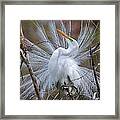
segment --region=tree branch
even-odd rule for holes
[[[95,80],[96,82],[98,94],[99,99],[100,97],[100,90],[99,85],[97,79],[97,75],[96,74],[94,64],[95,66],[94,61],[92,55],[92,51],[90,46],[90,54],[91,58],[92,66],[93,71]]]
[[[22,59],[26,65],[29,71],[32,81],[36,95],[39,100],[40,100],[39,88],[37,82],[36,77],[33,73],[33,71],[28,60],[27,55],[26,57],[24,56],[23,55],[21,51],[20,50],[20,54]],[[25,51],[24,50],[24,52],[25,52]],[[26,52],[26,54],[27,54],[27,53]]]

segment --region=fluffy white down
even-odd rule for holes
[[[62,55],[63,51],[66,51],[67,54],[67,50],[63,48],[57,48],[59,49],[55,50],[51,57],[48,65],[49,77],[49,81],[50,81],[54,84],[59,81],[60,82],[63,84],[65,82],[67,83],[68,82],[67,77],[68,75],[72,81],[73,80],[76,79],[80,77],[77,71],[78,67],[77,62],[76,64],[75,60],[68,56]],[[50,84],[51,86],[51,83]]]

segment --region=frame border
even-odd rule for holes
[[[1,56],[0,63],[0,72],[1,70],[0,76],[1,80],[0,81],[0,88],[1,86],[0,93],[0,111],[1,109],[0,115],[0,119],[119,119],[119,98],[119,31],[120,23],[119,19],[120,9],[120,1],[118,0],[110,0],[106,1],[104,0],[98,1],[94,1],[88,0],[90,1],[83,0],[73,1],[75,0],[61,1],[50,1],[50,0],[45,1],[47,0],[43,1],[2,1],[1,4],[1,12],[2,10],[1,15],[1,42],[0,40],[1,49],[0,58]],[[115,115],[5,115],[5,5],[115,5]]]

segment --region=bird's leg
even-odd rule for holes
[[[64,95],[67,97],[68,97],[73,100],[74,99],[76,99],[74,98],[78,96],[78,90],[74,85],[69,76],[67,74],[67,77],[68,83],[64,82],[64,86],[63,84],[60,89],[62,90]]]

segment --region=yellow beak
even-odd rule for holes
[[[64,36],[66,38],[72,41],[74,40],[74,39],[66,34],[62,31],[58,29],[57,28],[57,32]]]

